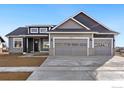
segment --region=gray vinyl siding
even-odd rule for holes
[[[13,37],[9,37],[9,52],[12,53],[23,53],[23,48],[13,48]]]

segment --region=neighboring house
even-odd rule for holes
[[[40,52],[49,51],[49,55],[53,55],[62,56],[60,55],[69,56],[98,56],[105,55],[107,56],[114,55],[115,42],[114,36],[118,34],[117,32],[111,30],[98,22],[94,19],[82,12],[81,12],[76,15],[72,17],[69,18],[63,22],[58,25],[37,25],[33,26],[21,27],[18,28],[12,32],[6,35],[9,39],[9,52],[12,53],[22,53]]]
[[[4,52],[3,51],[4,46],[5,42],[3,38],[0,36],[0,53]]]

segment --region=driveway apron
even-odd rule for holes
[[[49,56],[45,61],[40,67],[40,69],[35,71],[29,76],[28,80],[95,80],[96,75],[95,70],[101,66],[112,57],[108,56],[92,56],[88,57],[84,56],[86,57],[78,56]]]

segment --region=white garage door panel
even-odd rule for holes
[[[87,56],[87,39],[56,39],[55,42],[55,55],[62,55],[67,56],[65,55],[69,56],[73,55],[74,56]]]
[[[99,56],[103,55],[110,56],[112,51],[111,47],[112,49],[112,39],[94,39],[94,45],[95,55],[101,55]]]
[[[70,55],[71,53],[71,48],[70,44],[71,40],[66,39],[64,40],[56,39],[55,42],[55,55]]]
[[[71,47],[72,51],[72,55],[75,56],[86,56],[87,54],[87,40],[85,38],[84,40],[78,39],[72,39],[71,43],[72,41],[72,47],[71,45],[72,49]]]

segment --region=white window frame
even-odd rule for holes
[[[47,28],[40,28],[39,32],[42,33],[47,32]],[[45,31],[42,31],[43,30]]]
[[[55,56],[55,40],[58,39],[87,39],[87,56],[89,56],[89,37],[53,37],[53,42],[54,54]]]
[[[38,33],[38,28],[30,28],[30,33]],[[32,29],[36,29],[36,32],[32,32]]]
[[[13,48],[23,48],[23,38],[13,38]],[[21,41],[21,47],[15,47],[15,41]]]

